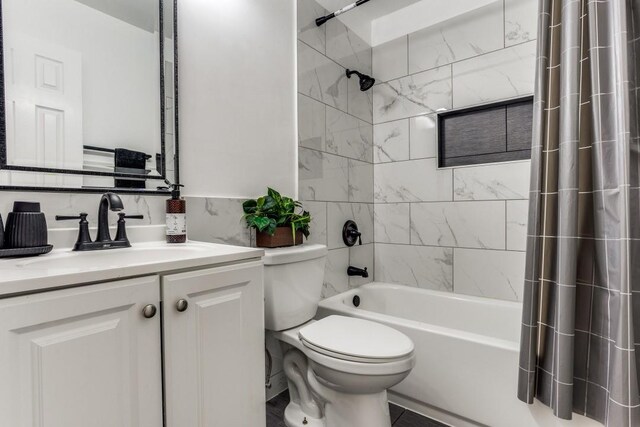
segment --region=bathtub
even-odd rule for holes
[[[495,427],[561,426],[589,427],[602,425],[576,414],[572,421],[558,420],[543,404],[526,405],[516,398],[521,310],[521,304],[517,303],[429,290],[400,285],[372,283],[323,300],[319,305],[317,318],[335,314],[360,318],[380,322],[403,332],[413,340],[417,357],[416,366],[408,377],[389,392],[389,399],[395,403],[457,427],[484,425]],[[359,307],[353,305],[356,295],[359,299]]]

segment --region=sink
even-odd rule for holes
[[[11,258],[0,260],[0,297],[43,289],[49,289],[83,283],[99,282],[133,276],[161,274],[168,271],[216,265],[250,259],[259,259],[264,253],[262,249],[192,241],[182,244],[168,244],[164,242],[149,242],[134,244],[129,248],[125,248],[80,252],[75,252],[70,249],[56,249],[49,254],[31,258]]]

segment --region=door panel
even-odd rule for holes
[[[9,165],[70,169],[83,169],[82,90],[82,57],[79,52],[46,41],[24,36],[12,35],[5,40],[6,93],[5,98],[7,118],[7,161]],[[12,172],[7,175],[10,181],[3,184],[20,185],[68,185],[81,186],[82,178],[77,176],[42,174],[21,174]]]
[[[148,277],[0,300],[0,425],[20,427],[43,426],[49,427],[142,426],[156,427],[162,425],[160,315],[150,319],[142,317],[142,308],[147,304],[159,305],[159,285],[157,277]]]
[[[262,262],[252,262],[168,276],[162,278],[164,329],[164,341],[167,423],[167,427],[232,427],[259,426],[265,424],[264,401],[264,335]],[[176,310],[176,302],[184,298],[188,303],[188,308],[183,313]]]

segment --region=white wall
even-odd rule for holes
[[[267,186],[275,187],[285,194],[297,196],[296,103],[296,62],[295,0],[266,1],[262,0],[182,0],[179,6],[179,95],[181,180],[186,186],[184,194],[194,196],[239,197],[255,197],[265,192]]]

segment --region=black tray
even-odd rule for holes
[[[11,257],[22,257],[35,256],[49,253],[53,249],[53,245],[48,245],[44,246],[24,248],[10,248],[0,249],[0,258]]]

